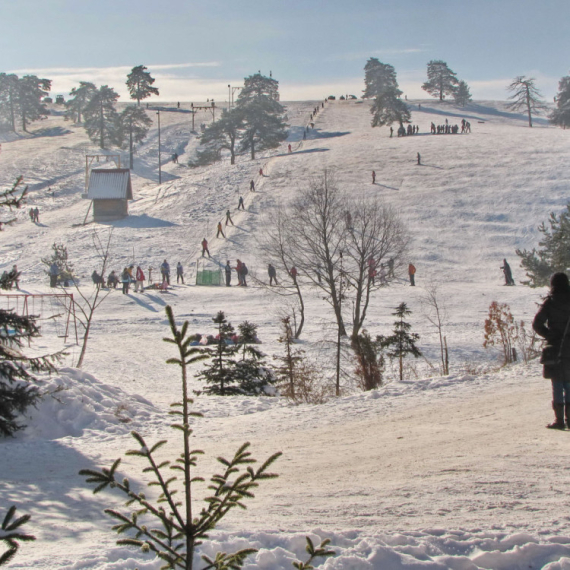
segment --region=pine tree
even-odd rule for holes
[[[6,121],[11,131],[15,132],[16,130],[17,102],[18,98],[19,80],[18,75],[12,74],[0,73],[0,117]]]
[[[401,92],[399,89],[393,90],[388,90],[377,96],[371,109],[371,113],[373,114],[372,127],[383,126],[388,126],[395,122],[401,126],[405,123],[410,123],[411,116],[409,106],[400,98]]]
[[[398,86],[395,70],[393,66],[382,63],[377,58],[370,58],[365,66],[365,89],[363,98],[370,98],[374,97],[374,103],[370,111],[373,116],[372,123],[372,127],[391,125],[394,121],[401,125],[410,122],[410,111],[407,105],[401,99],[402,92]]]
[[[274,358],[283,363],[275,369],[275,374],[280,387],[281,392],[284,396],[295,399],[296,395],[296,382],[299,366],[303,358],[303,351],[299,349],[294,349],[294,334],[292,329],[290,316],[286,316],[281,319],[283,329],[283,333],[277,340],[284,345],[284,356],[278,356]]]
[[[39,398],[39,390],[32,384],[35,380],[34,373],[43,372],[56,372],[55,364],[61,358],[61,353],[42,357],[27,357],[22,351],[22,347],[32,339],[41,336],[34,317],[22,316],[10,311],[0,309],[0,435],[9,436],[26,426],[18,423],[18,415],[23,414],[28,407],[36,404]]]
[[[413,312],[408,309],[406,303],[402,302],[391,315],[398,317],[394,324],[393,334],[387,337],[378,335],[377,340],[382,348],[387,350],[387,355],[391,358],[397,358],[399,362],[399,380],[403,381],[403,361],[409,353],[416,358],[421,356],[421,351],[415,346],[420,337],[415,333],[410,333],[411,325],[403,319]]]
[[[119,115],[117,121],[116,140],[119,146],[124,149],[129,148],[129,168],[133,169],[133,154],[134,146],[141,143],[145,139],[152,124],[152,121],[144,109],[134,106],[128,106]]]
[[[565,129],[570,125],[570,76],[566,76],[560,79],[558,93],[555,99],[556,103],[556,108],[551,113],[549,117],[552,124],[560,126]]]
[[[19,209],[25,202],[28,191],[28,186],[22,189],[20,187],[23,182],[23,176],[19,176],[14,183],[11,188],[0,192],[0,212],[4,212],[6,208],[10,213],[14,209]],[[9,218],[4,218],[0,219],[0,227],[13,224],[17,220],[12,216]]]
[[[72,264],[69,259],[67,247],[63,244],[59,244],[55,241],[52,245],[52,252],[51,257],[41,258],[41,262],[46,266],[45,274],[49,275],[49,270],[54,263],[58,266],[58,276],[60,280],[65,281],[73,279],[74,269]]]
[[[365,71],[365,88],[363,98],[374,98],[385,91],[391,89],[398,88],[395,69],[391,65],[382,63],[376,58],[373,57],[368,59],[364,69]],[[398,95],[400,97],[401,91]]]
[[[356,367],[355,372],[360,381],[361,386],[364,391],[375,389],[382,385],[383,379],[384,360],[379,342],[372,339],[367,331],[364,330],[352,339],[352,347],[355,353],[356,361]]]
[[[279,102],[278,83],[275,79],[266,77],[259,73],[248,77],[244,81],[244,87],[241,91],[236,104],[236,108],[242,116],[244,122],[240,147],[241,151],[250,151],[252,160],[255,159],[255,152],[276,147],[288,137],[286,119],[283,106]]]
[[[241,354],[241,359],[237,359],[232,363],[233,367],[232,375],[235,376],[241,395],[260,395],[267,394],[270,386],[277,381],[272,371],[266,365],[264,359],[265,355],[255,345],[259,342],[257,336],[257,325],[245,321],[238,326],[239,335],[238,338],[238,349]]]
[[[538,228],[543,237],[539,242],[539,249],[534,248],[530,251],[517,249],[516,253],[521,259],[521,264],[524,269],[529,280],[524,283],[533,287],[539,287],[548,285],[550,276],[555,272],[565,272],[570,265],[570,202],[564,211],[558,215],[551,213],[547,225],[543,221]]]
[[[231,324],[227,320],[223,311],[219,311],[216,316],[211,320],[218,326],[217,345],[214,350],[210,353],[211,363],[206,366],[204,370],[197,375],[197,379],[204,380],[208,385],[204,390],[205,394],[224,395],[235,395],[240,393],[239,387],[235,385],[237,380],[233,372],[234,364],[238,346],[233,344],[227,344],[235,335],[235,330]]]
[[[41,79],[34,75],[28,75],[18,80],[17,106],[21,121],[23,131],[27,132],[27,127],[30,123],[47,117],[47,107],[42,103],[42,99],[48,95],[51,88],[51,80],[45,79]]]
[[[154,84],[155,80],[147,70],[147,66],[140,65],[132,68],[131,72],[128,75],[126,84],[132,100],[136,100],[138,105],[140,106],[140,101],[153,95],[159,95],[159,89],[151,86]]]
[[[84,126],[89,137],[94,143],[99,143],[100,149],[105,149],[108,143],[113,144],[116,140],[116,132],[118,120],[118,115],[115,109],[115,103],[120,96],[112,89],[105,85],[94,92],[89,102],[83,111],[84,117]]]
[[[472,98],[469,88],[466,82],[462,80],[460,80],[457,86],[456,90],[453,94],[454,99],[456,104],[463,107],[470,102],[471,102]]]
[[[198,151],[196,160],[192,166],[199,166],[209,164],[221,158],[221,151],[225,150],[229,151],[232,165],[235,164],[235,160],[240,132],[244,125],[243,116],[239,108],[235,107],[229,111],[223,110],[221,118],[206,128],[200,140],[200,144],[204,147]]]
[[[81,81],[79,87],[72,88],[69,99],[65,102],[66,110],[65,116],[66,120],[72,120],[77,124],[81,123],[83,112],[98,89],[96,87],[93,83]]]
[[[517,111],[521,109],[525,109],[528,117],[529,127],[532,127],[532,116],[537,115],[546,109],[546,106],[541,98],[542,96],[540,92],[536,87],[534,78],[527,78],[524,76],[517,76],[507,88],[513,94],[508,98],[514,101],[508,105],[509,109]]]
[[[422,85],[422,89],[426,91],[431,95],[435,97],[439,97],[440,102],[444,99],[446,95],[453,95],[457,89],[458,81],[456,74],[448,66],[446,62],[439,60],[431,60],[427,65],[427,76],[428,80]]]
[[[20,528],[30,520],[31,515],[24,515],[14,519],[17,510],[15,506],[11,506],[6,514],[0,527],[0,542],[3,542],[9,549],[0,554],[0,566],[6,564],[14,558],[19,548],[19,542],[28,541],[34,541],[35,537],[24,532]]]

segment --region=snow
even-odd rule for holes
[[[30,293],[49,293],[41,260],[55,241],[66,243],[86,294],[92,291],[90,275],[97,262],[92,235],[94,227],[102,237],[113,227],[111,270],[133,263],[157,269],[163,259],[184,264],[187,285],[125,296],[113,290],[96,313],[83,370],[74,368],[79,348],[57,337],[55,310],[47,301],[34,306],[45,334],[30,349],[36,354],[65,348],[69,353],[57,375],[41,378],[40,390],[47,395],[24,420],[28,427],[16,437],[0,441],[0,515],[12,504],[33,517],[25,529],[39,539],[24,546],[7,568],[123,570],[157,570],[162,563],[131,548],[118,547],[103,508],[120,503],[110,491],[93,496],[78,470],[107,467],[122,456],[120,472],[139,488],[147,481],[140,469],[142,459],[123,455],[135,445],[129,431],[138,431],[149,445],[166,438],[170,443],[159,451],[161,459],[178,452],[179,436],[170,429],[169,404],[180,399],[179,369],[164,362],[174,355],[172,346],[160,340],[169,334],[164,307],[170,303],[179,323],[188,319],[190,332],[216,334],[211,318],[222,309],[235,326],[246,319],[257,324],[262,350],[271,358],[283,350],[277,341],[284,300],[259,287],[210,288],[193,286],[201,239],[206,236],[215,260],[245,260],[253,277],[265,278],[265,265],[257,245],[276,205],[290,200],[309,177],[331,168],[341,186],[354,195],[377,194],[400,213],[412,235],[411,259],[418,270],[415,289],[409,287],[404,272],[399,281],[374,297],[366,327],[374,335],[390,331],[394,307],[404,300],[412,310],[411,321],[427,361],[417,360],[403,383],[391,378],[381,389],[363,393],[344,380],[342,396],[319,406],[297,405],[275,397],[195,397],[194,444],[206,453],[199,463],[200,476],[212,475],[216,456],[229,456],[245,441],[251,441],[253,456],[261,460],[279,450],[284,454],[273,466],[280,478],[262,484],[245,512],[229,514],[201,551],[206,554],[252,546],[260,550],[244,567],[280,570],[305,557],[305,536],[330,539],[337,556],[318,563],[321,569],[570,569],[570,507],[567,433],[543,429],[551,414],[549,386],[536,362],[499,369],[498,352],[483,350],[483,323],[492,300],[508,303],[516,320],[531,321],[544,290],[502,286],[501,259],[508,258],[518,284],[524,276],[513,250],[537,246],[537,224],[567,204],[570,175],[568,133],[537,119],[534,129],[526,128],[525,116],[509,113],[501,102],[482,101],[462,109],[432,101],[410,102],[420,135],[389,139],[387,129],[370,129],[369,103],[336,101],[320,112],[305,142],[301,133],[316,102],[287,104],[292,136],[281,148],[231,166],[228,161],[194,170],[185,166],[198,144],[187,113],[161,109],[162,185],[157,185],[157,132],[154,128],[136,156],[129,218],[115,223],[82,225],[89,204],[80,197],[84,189],[84,153],[98,153],[81,129],[53,114],[29,136],[2,136],[0,183],[5,188],[21,173],[30,187],[29,205],[40,207],[40,225],[30,224],[24,207],[17,224],[0,233],[0,271],[16,263],[23,272],[21,288]],[[329,340],[334,336],[329,308],[315,291],[307,296],[307,324],[299,345],[329,370]],[[437,334],[426,318],[423,296],[429,284],[437,284],[449,318],[446,333],[450,350],[451,374],[443,378],[436,372],[439,350]],[[459,123],[463,116],[472,123],[472,135],[428,135],[430,121]],[[228,240],[215,239],[215,226],[229,207],[236,227],[228,227]],[[239,194],[245,197],[246,211],[235,212]],[[168,161],[173,151],[180,155],[178,166]],[[192,377],[189,388],[199,391],[202,385]],[[255,179],[257,192],[249,193],[249,180]],[[371,186],[371,171],[376,170],[377,185]],[[418,151],[425,166],[415,165]]]

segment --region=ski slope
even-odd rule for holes
[[[82,224],[89,204],[83,199],[85,152],[97,153],[81,129],[53,114],[29,136],[1,140],[0,182],[5,188],[21,173],[30,187],[29,204],[40,208],[40,224],[33,225],[22,211],[18,223],[0,234],[0,271],[18,263],[23,291],[49,292],[41,261],[54,241],[65,243],[85,291],[91,291],[90,274],[98,263],[93,247],[93,230],[103,237],[113,228],[111,269],[134,263],[157,269],[163,259],[184,264],[187,285],[175,286],[167,293],[110,294],[97,313],[83,372],[72,368],[79,351],[73,344],[58,377],[44,380],[46,391],[60,387],[61,402],[48,397],[28,418],[29,427],[15,439],[0,441],[0,505],[15,504],[33,517],[29,527],[39,541],[25,546],[8,568],[159,569],[158,560],[116,545],[103,509],[113,501],[108,494],[93,496],[77,473],[82,468],[107,466],[130,446],[129,430],[138,429],[150,441],[167,438],[173,450],[176,436],[168,429],[167,405],[180,397],[176,369],[164,363],[173,353],[161,340],[167,333],[166,304],[196,332],[212,333],[211,318],[222,309],[235,326],[246,319],[258,325],[263,350],[271,357],[279,352],[279,317],[285,308],[282,299],[259,287],[205,288],[192,285],[202,237],[207,237],[213,257],[220,262],[245,260],[252,276],[264,279],[267,270],[257,244],[277,205],[287,203],[309,179],[328,169],[350,195],[378,195],[399,212],[412,237],[410,256],[418,270],[415,288],[410,288],[405,275],[373,298],[366,327],[374,335],[390,332],[394,307],[404,300],[412,310],[411,321],[426,359],[416,361],[405,382],[391,381],[378,390],[362,394],[347,380],[341,397],[320,406],[292,406],[279,398],[197,397],[195,407],[206,416],[196,421],[196,446],[205,450],[204,474],[210,474],[217,455],[228,455],[247,439],[259,460],[278,450],[284,454],[275,467],[281,477],[262,486],[246,512],[227,516],[213,540],[224,549],[245,547],[244,538],[261,550],[245,568],[282,569],[303,552],[305,535],[330,538],[338,555],[319,566],[327,569],[474,568],[570,568],[570,511],[565,490],[570,480],[566,463],[570,442],[565,434],[543,429],[551,415],[549,387],[536,363],[497,370],[497,352],[483,350],[483,323],[492,300],[508,303],[516,319],[530,323],[544,290],[502,286],[501,260],[508,258],[517,284],[524,278],[513,250],[537,245],[537,224],[566,205],[570,175],[568,134],[540,120],[529,130],[524,116],[509,113],[501,102],[478,102],[463,109],[430,101],[412,102],[412,121],[420,127],[419,135],[390,139],[388,129],[370,129],[369,102],[327,102],[304,141],[301,136],[315,102],[287,104],[291,134],[286,144],[251,161],[246,157],[194,170],[185,166],[197,146],[188,112],[161,110],[162,184],[157,184],[158,132],[154,129],[137,153],[129,218],[110,224]],[[302,347],[326,364],[333,334],[329,309],[317,292],[309,293]],[[449,377],[437,377],[438,338],[425,316],[424,287],[437,284],[449,318],[446,327],[452,371]],[[468,119],[473,127],[469,135],[429,135],[429,125],[447,120],[452,124]],[[230,208],[234,222],[225,239],[215,239],[215,226]],[[39,352],[61,348],[61,339],[43,336],[34,347]],[[134,481],[144,482],[133,458],[125,458],[122,469]],[[236,211],[239,194],[245,197],[246,212]],[[180,155],[178,166],[168,160],[174,151]],[[248,192],[252,178],[258,191]]]

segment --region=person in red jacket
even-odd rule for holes
[[[409,265],[408,272],[411,286],[415,286],[415,279],[416,269],[414,265],[410,262]]]
[[[298,272],[297,271],[296,267],[293,266],[290,271],[290,274],[295,284],[296,284],[296,280]]]
[[[140,293],[144,292],[144,288],[143,283],[145,279],[145,276],[143,271],[141,267],[137,266],[136,270],[135,279],[135,287],[134,292],[138,292],[140,288]]]

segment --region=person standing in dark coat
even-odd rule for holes
[[[505,285],[509,286],[511,285],[515,285],[515,283],[513,279],[511,269],[506,259],[504,257],[503,261],[503,265],[501,267],[504,273],[505,279]]]
[[[551,379],[552,385],[552,405],[555,415],[555,421],[546,426],[551,429],[564,429],[564,415],[566,415],[566,424],[570,428],[570,333],[568,324],[570,319],[570,283],[566,274],[560,272],[552,275],[550,282],[551,286],[549,294],[537,313],[533,321],[533,328],[536,333],[547,340],[548,345],[554,346],[554,357],[560,354],[561,360],[557,365],[544,364],[543,377]]]
[[[225,268],[226,287],[230,287],[231,285],[231,273],[232,269],[230,265],[230,261],[228,259]]]
[[[272,286],[274,280],[276,286],[278,283],[276,277],[276,271],[275,267],[271,264],[268,264],[268,267],[269,285]]]

